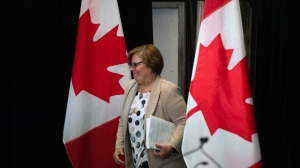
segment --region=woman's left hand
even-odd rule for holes
[[[161,159],[165,159],[169,157],[174,152],[172,147],[169,145],[156,144],[156,147],[160,149],[158,150],[154,150],[154,155],[160,157]]]

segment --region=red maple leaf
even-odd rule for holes
[[[127,62],[125,39],[117,36],[118,25],[111,30],[106,34],[98,40],[94,42],[93,39],[95,33],[99,26],[99,24],[95,24],[91,23],[91,19],[89,10],[80,17],[77,38],[76,49],[73,68],[72,75],[72,81],[74,89],[75,94],[77,95],[83,90],[109,103],[110,96],[122,94],[125,92],[121,86],[120,87],[119,80],[124,76],[122,75],[110,72],[106,69],[110,66],[121,64]]]
[[[197,103],[196,107],[190,110],[187,117],[190,116],[201,109],[211,134],[212,136],[216,130],[220,128],[238,135],[246,140],[251,141],[251,135],[256,132],[256,129],[254,123],[253,105],[247,104],[244,99],[252,97],[249,84],[247,70],[247,66],[245,57],[230,71],[227,69],[229,61],[232,55],[233,49],[226,50],[223,45],[220,33],[211,43],[209,46],[205,47],[200,43],[200,51],[197,64],[196,71],[193,81],[191,81],[190,92],[192,96]]]

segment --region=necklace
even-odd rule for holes
[[[146,91],[150,91],[152,87],[153,81],[154,83],[155,78],[151,79],[153,80],[148,80],[148,82],[145,82],[144,85],[139,84],[139,90],[145,92]]]

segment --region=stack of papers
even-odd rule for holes
[[[156,148],[155,144],[168,144],[172,136],[175,129],[175,124],[173,123],[154,116],[150,116],[150,117],[146,119],[146,147],[149,149],[154,149],[158,150],[160,149]]]

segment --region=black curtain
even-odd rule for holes
[[[186,94],[185,97],[187,99],[189,91],[189,89],[192,73],[194,61],[195,54],[197,41],[196,36],[197,32],[196,31],[197,24],[196,26],[197,20],[197,1],[195,0],[186,0],[186,60],[187,58],[186,63],[186,83],[185,83],[187,87],[185,91]]]
[[[49,1],[19,0],[11,2],[11,92],[10,123],[9,127],[10,135],[7,142],[10,146],[10,167],[41,167],[45,168],[62,167],[70,168],[71,165],[62,142],[62,135],[71,75],[81,0],[53,0]],[[263,167],[293,167],[292,161],[293,157],[289,147],[291,143],[287,132],[288,84],[288,43],[287,39],[288,33],[288,1],[272,0],[248,0],[253,12],[253,26],[251,31],[255,35],[251,42],[251,64],[255,64],[250,71],[256,76],[253,80],[255,111],[261,149]],[[140,44],[153,43],[152,24],[152,9],[150,0],[118,0],[127,48],[129,50]],[[189,85],[195,51],[196,39],[196,0],[185,0],[186,4],[187,49],[186,53],[187,59],[187,71],[186,83]]]
[[[263,167],[294,167],[292,160],[292,153],[289,148],[292,141],[289,137],[287,132],[288,98],[289,94],[288,90],[289,86],[288,74],[289,70],[288,47],[288,1],[276,0],[248,0],[249,3],[253,11],[253,31],[255,35],[255,39],[252,44],[253,62],[255,65],[254,73],[255,71],[254,88],[255,88],[254,97],[255,111],[260,143],[262,158]]]
[[[53,0],[49,1],[20,0],[11,2],[11,79],[12,83],[11,96],[10,152],[10,163],[11,167],[71,167],[62,142],[62,134],[65,114],[73,60],[80,6],[80,0],[74,1],[70,0],[66,1]]]
[[[127,50],[129,51],[135,47],[139,45],[151,43],[149,44],[153,44],[153,35],[152,14],[152,1],[150,0],[118,0],[119,4],[121,18],[123,27],[124,35],[126,42]]]

